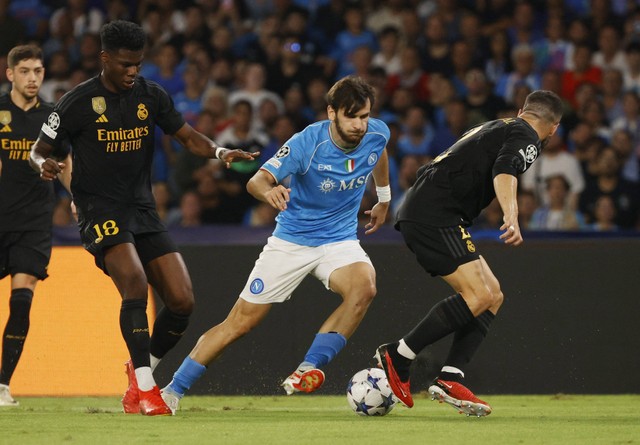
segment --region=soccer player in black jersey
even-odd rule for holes
[[[29,165],[29,150],[36,139],[42,124],[52,110],[52,106],[40,101],[38,94],[44,78],[43,56],[40,48],[32,45],[23,45],[12,48],[8,55],[7,77],[11,83],[10,93],[0,96],[0,163],[2,167],[0,179],[0,279],[11,275],[10,313],[2,339],[2,360],[0,370],[0,406],[17,406],[18,402],[11,397],[9,384],[20,358],[29,328],[31,304],[37,282],[48,277],[47,268],[50,259],[52,240],[52,217],[55,198],[53,184],[43,182]],[[68,185],[70,178],[67,170],[63,179]],[[58,153],[63,159],[67,154],[63,150]]]
[[[391,387],[398,398],[409,407],[414,406],[410,388],[410,363],[425,347],[452,333],[455,337],[440,373],[428,390],[433,399],[450,404],[457,410],[468,415],[483,416],[490,414],[492,408],[463,385],[464,368],[479,347],[503,301],[500,285],[484,258],[479,254],[467,229],[475,217],[496,197],[504,213],[501,238],[507,245],[516,246],[523,242],[518,222],[517,191],[517,176],[527,170],[537,158],[549,137],[556,132],[562,115],[563,103],[557,95],[549,91],[533,91],[527,98],[517,117],[486,122],[466,132],[455,144],[418,171],[418,178],[398,212],[396,227],[422,267],[433,276],[440,276],[454,289],[455,294],[437,303],[417,325],[398,342],[381,345],[377,350],[376,356],[386,373]]]
[[[63,165],[49,158],[51,151],[66,139],[71,142],[74,167],[71,184],[71,190],[78,214],[78,222],[83,246],[94,255],[97,266],[110,276],[122,297],[120,325],[131,359],[126,365],[129,387],[122,400],[125,413],[141,413],[145,415],[167,415],[172,413],[162,399],[151,373],[160,360],[179,340],[185,331],[194,303],[191,280],[182,258],[156,212],[150,181],[155,125],[174,137],[192,153],[209,158],[217,157],[229,166],[233,160],[251,160],[260,154],[222,148],[186,123],[164,89],[138,75],[144,54],[145,34],[140,26],[131,22],[118,20],[104,25],[101,31],[101,50],[102,73],[77,86],[60,99],[44,125],[31,152],[32,164],[44,179],[51,179],[63,169]],[[149,283],[165,303],[157,318],[150,338],[146,309]]]

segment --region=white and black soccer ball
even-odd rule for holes
[[[356,414],[364,416],[383,416],[387,414],[392,410],[396,403],[396,399],[390,387],[385,374],[383,370],[379,368],[367,368],[356,373],[350,380],[347,386],[346,394],[349,405]]]

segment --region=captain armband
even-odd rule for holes
[[[378,199],[378,201],[383,203],[388,202],[391,200],[391,190],[389,185],[381,187],[376,186],[376,191]]]

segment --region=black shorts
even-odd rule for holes
[[[127,243],[133,244],[143,265],[147,264],[152,260],[166,254],[178,251],[177,247],[168,234],[156,211],[151,209],[121,208],[114,209],[105,213],[84,212],[78,207],[78,215],[81,239],[84,247],[95,257],[95,264],[108,276],[108,272],[104,263],[104,254],[107,248],[120,244]]]
[[[52,238],[51,231],[29,231],[25,232],[0,232],[0,279],[10,275],[12,276],[18,273],[25,273],[43,280],[48,277],[47,269],[51,255],[52,243]]]
[[[408,221],[400,221],[397,225],[404,238],[406,244],[415,255],[420,265],[433,276],[445,276],[454,272],[459,266],[481,258],[470,235],[463,226],[443,227],[435,227]]]

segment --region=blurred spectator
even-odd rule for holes
[[[303,113],[305,121],[311,122],[324,119],[321,116],[326,114],[326,95],[329,89],[329,83],[322,77],[315,77],[309,81],[306,91],[306,104]],[[376,102],[380,101],[381,97],[377,97]]]
[[[46,75],[40,90],[40,97],[47,102],[54,102],[54,92],[61,88],[67,90],[71,89],[71,85],[69,79],[71,72],[71,64],[68,52],[61,50],[52,54],[46,65]]]
[[[472,126],[487,121],[496,119],[498,111],[505,107],[504,99],[492,93],[492,89],[484,72],[478,68],[473,68],[467,72],[465,79],[465,84],[468,92],[465,98],[465,104],[469,112],[469,125]]]
[[[577,117],[583,122],[590,126],[594,133],[601,138],[608,141],[611,136],[611,130],[607,121],[603,105],[601,101],[599,101],[595,95],[595,88],[593,94],[586,93],[588,98],[581,103],[577,112]],[[579,91],[584,90],[591,89],[591,84],[583,84],[579,87]]]
[[[440,15],[435,14],[428,17],[425,24],[423,34],[419,39],[417,43],[422,59],[421,64],[425,71],[430,73],[437,72],[447,75],[452,72],[452,68],[450,54],[450,46],[444,21]],[[406,42],[410,45],[414,42]]]
[[[565,34],[565,26],[561,17],[549,17],[547,23],[545,31],[546,36],[532,45],[534,52],[536,61],[536,65],[541,72],[549,70],[561,71],[565,69],[567,54],[569,47],[569,42],[564,38]]]
[[[523,109],[526,98],[529,94],[533,91],[527,83],[523,82],[519,82],[514,86],[513,91],[513,95],[511,104],[517,109],[519,110]]]
[[[628,91],[622,95],[623,116],[621,116],[611,123],[611,130],[625,129],[632,137],[632,142],[634,146],[640,145],[640,99],[636,92]]]
[[[533,49],[528,44],[520,44],[512,50],[513,71],[505,73],[499,78],[495,88],[495,94],[501,97],[507,102],[512,102],[514,90],[515,86],[520,83],[524,83],[528,85],[531,90],[539,89],[541,80],[540,75],[534,71],[535,67],[535,62]]]
[[[573,68],[565,70],[562,79],[562,97],[575,106],[576,104],[575,95],[577,87],[584,83],[591,83],[599,87],[602,82],[602,70],[592,64],[592,49],[586,44],[579,44],[575,46],[573,57]]]
[[[407,155],[402,158],[398,171],[398,176],[399,194],[392,201],[392,211],[391,213],[395,215],[404,200],[406,192],[415,184],[417,177],[417,171],[422,165],[427,163],[431,159],[416,155]]]
[[[266,73],[266,80],[265,87],[282,97],[288,88],[294,85],[298,85],[305,89],[311,79],[315,74],[312,66],[302,61],[302,45],[296,36],[290,36],[284,37],[279,56],[278,61],[270,66]]]
[[[210,137],[213,138],[218,133],[228,126],[231,122],[228,110],[228,94],[226,89],[218,86],[209,86],[204,92],[202,96],[202,109],[207,112],[213,123],[213,130]]]
[[[621,47],[621,40],[618,28],[611,23],[605,25],[598,31],[598,50],[594,53],[592,63],[603,71],[613,69],[621,71],[625,70],[627,64],[626,60],[625,53]]]
[[[561,174],[565,176],[570,188],[568,203],[571,208],[576,209],[580,195],[585,187],[585,181],[579,164],[574,155],[564,150],[563,136],[563,132],[560,127],[554,135],[550,137],[548,143],[544,148],[539,158],[520,178],[520,184],[522,188],[533,191],[539,204],[549,205],[545,191],[547,178]]]
[[[591,35],[591,31],[583,19],[579,18],[573,18],[569,24],[567,34],[569,46],[565,55],[565,63],[564,70],[573,70],[575,67],[574,53],[577,46],[582,45],[590,46],[593,43],[590,41]]]
[[[229,104],[232,108],[237,103],[241,101],[247,101],[251,106],[252,110],[258,110],[262,102],[266,99],[273,101],[277,106],[280,112],[284,112],[283,102],[282,98],[272,91],[265,88],[266,74],[264,67],[260,64],[256,63],[251,63],[246,66],[241,75],[242,79],[242,87],[232,92],[229,96]],[[257,113],[253,116],[253,125],[258,124],[258,116]]]
[[[430,77],[429,81],[430,97],[428,103],[430,107],[431,120],[436,127],[441,127],[446,125],[446,117],[445,108],[451,101],[457,98],[455,89],[452,81],[439,73],[433,73]]]
[[[57,25],[58,21],[64,16],[68,17],[71,21],[74,37],[79,38],[86,33],[91,33],[98,34],[104,22],[104,16],[101,10],[92,6],[85,0],[67,0],[65,5],[55,10],[51,16],[50,23],[50,29],[54,29]]]
[[[202,204],[200,195],[195,190],[188,190],[181,196],[179,207],[171,210],[166,220],[166,224],[168,228],[177,227],[198,227],[202,225]]]
[[[480,19],[478,15],[472,11],[466,10],[463,13],[460,19],[459,30],[459,39],[465,42],[470,50],[471,58],[471,62],[474,67],[481,67],[488,56],[488,41],[482,34]]]
[[[51,13],[50,2],[42,0],[22,0],[18,1],[14,0],[9,2],[9,15],[14,19],[24,24],[26,28],[26,38],[41,42],[45,40],[49,32],[49,20]],[[8,30],[3,27],[3,34]]]
[[[624,89],[628,91],[633,91],[640,94],[640,40],[629,43],[625,50],[626,60],[626,68],[624,72]]]
[[[611,69],[603,70],[601,94],[599,99],[603,104],[606,116],[608,122],[612,122],[623,115],[622,97],[623,85],[623,71],[613,68]]]
[[[407,155],[412,155],[424,157],[430,160],[434,158],[437,153],[433,152],[432,144],[435,134],[435,129],[427,117],[425,110],[419,106],[412,106],[407,112],[403,120],[400,134],[398,142],[398,156],[402,158]]]
[[[455,143],[464,133],[469,127],[468,111],[463,101],[459,100],[452,100],[445,107],[445,111],[446,125],[436,128],[434,138],[431,144],[431,152],[436,156]]]
[[[0,0],[0,29],[2,29],[2,35],[0,38],[0,55],[7,55],[10,50],[19,44],[23,43],[26,36],[26,27],[24,22],[13,17],[9,10],[10,0]]]
[[[456,94],[458,97],[462,97],[466,95],[467,91],[465,82],[466,74],[473,66],[472,49],[466,41],[461,40],[453,43],[451,48],[452,72],[450,78],[452,81],[456,90]]]
[[[489,56],[484,63],[484,70],[491,84],[495,87],[502,77],[506,75],[512,71],[511,55],[511,50],[506,33],[502,32],[489,35]]]
[[[536,209],[533,214],[529,225],[529,229],[536,230],[577,230],[584,227],[584,219],[581,214],[572,207],[569,202],[569,190],[570,186],[563,174],[546,177],[546,204]]]
[[[616,208],[616,224],[621,228],[628,229],[637,228],[639,197],[637,185],[623,179],[620,174],[620,162],[616,153],[611,147],[605,147],[598,155],[596,159],[597,170],[595,179],[588,182],[580,198],[580,209],[588,218],[589,222],[593,222],[595,218],[595,204],[598,198],[603,195],[611,196]]]
[[[269,141],[261,151],[259,162],[262,164],[274,156],[277,151],[296,133],[296,128],[293,120],[288,115],[279,115],[276,119],[269,131]]]
[[[399,53],[400,45],[400,34],[397,28],[393,27],[385,27],[378,33],[379,51],[374,54],[371,63],[372,66],[384,69],[387,76],[399,74],[400,70],[400,57]]]
[[[172,199],[170,190],[168,184],[164,182],[156,182],[152,184],[152,191],[156,205],[156,210],[161,220],[166,223],[170,208],[172,203]]]
[[[324,41],[328,42],[325,48],[325,52],[327,52],[331,49],[331,45],[335,40],[339,32],[345,29],[345,12],[347,4],[344,0],[331,0],[326,4],[320,6],[317,11],[311,25],[318,29],[324,36]]]
[[[619,228],[615,222],[616,218],[616,207],[611,197],[607,195],[601,195],[596,200],[594,207],[594,218],[592,223],[588,225],[588,228],[594,231],[602,232],[611,231],[617,231]]]
[[[512,17],[511,24],[507,29],[507,34],[511,44],[514,47],[521,44],[533,45],[541,41],[544,37],[543,31],[535,26],[536,16],[536,11],[531,3],[527,1],[520,1],[515,4]]]
[[[402,13],[406,2],[403,0],[389,0],[380,3],[377,8],[367,15],[366,21],[366,25],[368,29],[377,34],[381,32],[385,28],[393,28],[399,30],[403,28]]]
[[[360,6],[353,4],[349,4],[344,11],[345,29],[337,34],[330,56],[334,61],[336,68],[335,78],[338,79],[353,73],[354,69],[350,56],[355,49],[361,46],[368,46],[374,52],[378,50],[375,34],[365,27],[364,17],[364,13]]]
[[[530,225],[531,218],[537,207],[537,201],[533,192],[529,190],[519,190],[517,198],[518,212],[518,219],[519,225],[522,230],[528,230]]]
[[[269,204],[264,202],[260,202],[249,209],[245,217],[243,224],[250,227],[271,227],[275,226],[275,219],[279,212]]]
[[[78,54],[78,59],[75,65],[77,69],[81,70],[88,74],[91,77],[98,75],[102,68],[100,60],[101,44],[100,38],[98,34],[88,32],[79,37]]]
[[[140,75],[161,85],[171,97],[185,88],[182,71],[178,69],[180,58],[177,48],[172,43],[163,43],[151,57],[151,60],[145,60],[141,69]]]
[[[176,93],[173,97],[174,103],[176,108],[190,125],[194,126],[199,114],[202,110],[202,100],[207,84],[207,80],[206,73],[201,71],[199,66],[193,62],[188,62],[185,67],[182,76],[184,88]]]
[[[617,129],[612,131],[612,135],[610,145],[615,151],[622,165],[621,174],[623,179],[636,183],[640,183],[640,157],[633,141],[632,134],[628,131],[624,129]]]
[[[503,219],[504,215],[501,207],[497,199],[495,197],[488,206],[484,208],[473,223],[474,230],[475,229],[498,230],[503,223]]]

